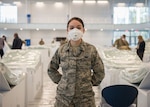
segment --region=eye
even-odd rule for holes
[[[81,28],[82,27],[78,27],[76,28],[80,30]]]
[[[68,28],[71,30],[75,28],[73,27]]]

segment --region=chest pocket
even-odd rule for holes
[[[60,67],[63,67],[61,68],[65,70],[69,68],[68,67],[71,69],[77,69],[75,68],[82,69],[91,69],[91,55],[88,54],[90,53],[84,53],[80,55],[82,56],[76,57],[70,56],[66,53],[61,53],[60,56],[61,54],[60,61]]]
[[[83,57],[78,59],[77,61],[77,65],[79,68],[80,69],[91,69],[91,57],[87,56],[85,56]]]
[[[69,66],[68,57],[67,53],[61,53],[60,56],[61,56],[60,59],[60,67],[63,69],[67,69],[69,67],[68,64]]]

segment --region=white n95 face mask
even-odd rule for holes
[[[77,41],[83,37],[83,32],[76,28],[73,29],[68,32],[68,39],[70,40]]]

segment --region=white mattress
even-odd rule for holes
[[[150,64],[144,63],[143,63],[137,55],[135,51],[125,50],[119,50],[113,47],[107,47],[107,48],[102,47],[100,48],[99,49],[99,53],[104,63],[104,66],[110,70],[113,69],[116,69],[116,71],[121,71],[118,74],[118,76],[120,76],[124,79],[131,83],[137,83],[139,82],[145,77],[146,73],[150,71],[150,67],[149,66]],[[108,71],[110,72],[112,71]]]

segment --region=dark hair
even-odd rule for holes
[[[5,35],[2,36],[5,41],[7,40]]]
[[[127,36],[124,34],[121,36],[125,38]]]
[[[140,35],[139,34],[138,38],[140,42],[143,41],[144,41],[142,36]]]
[[[18,37],[18,33],[14,33],[14,36],[17,37]]]
[[[76,20],[79,21],[82,25],[84,29],[84,23],[81,18],[78,17],[74,17],[70,19],[67,24],[67,29],[69,25],[69,24],[72,20]]]

